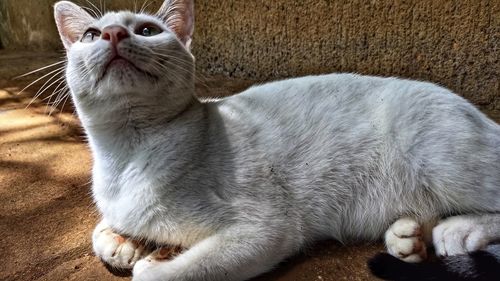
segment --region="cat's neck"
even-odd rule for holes
[[[203,114],[203,105],[193,95],[175,104],[154,101],[132,101],[124,99],[118,99],[110,102],[109,106],[90,104],[77,103],[77,110],[88,137],[95,159],[99,161],[99,158],[112,159],[117,162],[127,161],[127,157],[152,145],[160,139],[173,143],[177,142],[181,143],[188,141],[190,137],[186,134],[176,134],[176,130],[202,130],[199,120]]]
[[[208,129],[207,106],[194,98],[176,110],[167,110],[160,105],[156,106],[150,104],[151,114],[146,114],[142,111],[136,113],[132,107],[127,113],[121,112],[115,112],[113,117],[114,123],[103,123],[95,121],[91,124],[83,122],[87,132],[94,160],[93,177],[93,193],[97,201],[102,203],[114,199],[115,195],[125,190],[136,187],[161,174],[164,183],[168,185],[177,178],[176,171],[187,170],[194,163],[203,162],[204,146]],[[99,205],[99,208],[103,209],[105,205]],[[139,174],[134,173],[141,170]]]

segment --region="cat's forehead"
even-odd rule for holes
[[[155,23],[159,25],[163,25],[163,22],[156,17],[150,15],[144,14],[138,14],[126,11],[119,12],[111,12],[106,14],[101,18],[97,20],[96,25],[100,27],[103,27],[116,24],[127,26],[136,25],[134,24],[149,22]]]

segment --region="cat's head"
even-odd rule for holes
[[[166,92],[180,92],[185,88],[192,87],[194,60],[190,52],[190,45],[194,27],[193,0],[166,0],[156,15],[142,13],[122,12],[110,12],[98,18],[91,16],[84,8],[67,1],[62,1],[55,4],[55,18],[59,33],[67,53],[68,60],[66,73],[67,81],[72,93],[77,99],[90,98],[95,102],[118,97],[122,95],[134,96],[139,93],[147,98],[168,98]]]

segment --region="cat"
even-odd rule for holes
[[[434,245],[443,256],[462,254],[481,249],[500,235],[500,127],[465,100],[445,88],[425,82],[347,74],[332,74],[291,79],[255,86],[234,96],[215,100],[201,101],[194,96],[194,59],[190,51],[194,25],[194,0],[166,0],[155,15],[127,12],[110,12],[96,19],[77,5],[67,1],[57,2],[54,7],[56,24],[67,54],[66,78],[77,113],[87,134],[94,161],[92,195],[102,218],[92,235],[94,253],[106,263],[117,268],[131,268],[134,281],[159,280],[246,280],[269,270],[314,241],[331,238],[344,242],[373,241],[385,236],[389,253],[403,260],[416,262],[425,259],[424,231],[429,227],[434,233]],[[147,242],[157,245],[175,245],[184,249],[169,259],[160,259],[163,249],[152,251],[143,245]],[[456,214],[430,227],[429,222],[450,214]]]

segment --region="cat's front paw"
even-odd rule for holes
[[[136,262],[147,254],[145,247],[138,242],[115,233],[109,226],[101,222],[95,229],[92,236],[93,240],[93,248],[94,252],[102,261],[115,268],[122,269],[132,269]]]
[[[155,266],[156,266],[158,262],[147,258],[145,258],[136,262],[136,263],[133,268],[133,281],[149,281],[156,280],[153,278],[155,274]]]
[[[487,236],[487,231],[485,230],[485,226],[478,222],[477,218],[473,216],[458,216],[454,217],[451,217],[440,222],[433,230],[433,242],[437,256],[449,256],[469,253],[483,248],[488,244],[489,240]]]
[[[406,262],[421,262],[427,258],[427,253],[422,231],[420,224],[416,220],[409,218],[401,218],[394,223],[385,233],[385,241],[388,253]]]
[[[164,264],[173,258],[182,251],[182,247],[174,247],[166,246],[157,249],[136,263],[133,269],[133,281],[150,281],[157,280],[158,276],[161,276],[162,280],[166,280],[168,276],[173,275],[176,271],[172,271],[169,275],[169,267]]]

